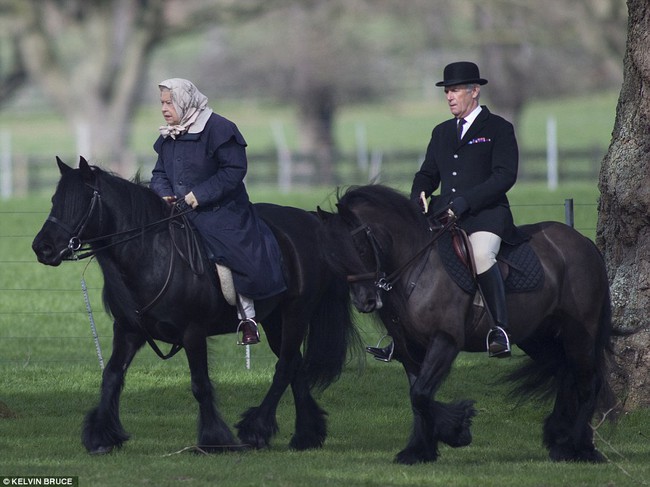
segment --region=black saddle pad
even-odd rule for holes
[[[529,292],[540,288],[544,280],[544,273],[538,257],[527,241],[517,245],[510,245],[503,242],[497,259],[507,264],[509,268],[505,282],[505,289],[507,293],[522,292]],[[447,271],[454,281],[466,292],[472,294],[476,293],[476,283],[471,273],[454,251],[452,244],[452,238],[450,232],[446,232],[438,239],[438,251]]]

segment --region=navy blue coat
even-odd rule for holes
[[[515,228],[506,192],[515,184],[518,168],[518,146],[512,124],[483,106],[481,111],[459,143],[457,139],[455,118],[445,121],[434,128],[421,169],[415,174],[411,192],[411,199],[416,201],[423,190],[427,197],[432,196],[430,213],[434,214],[442,210],[454,199],[460,197],[464,198],[469,208],[457,223],[469,234],[478,231],[487,231],[498,235],[507,243],[517,243],[526,238]],[[441,193],[436,197],[431,194],[439,188]]]
[[[213,113],[202,132],[194,134],[186,133],[176,137],[158,138],[154,145],[158,158],[152,173],[151,188],[161,196],[176,196],[179,200],[192,191],[200,205],[187,215],[204,240],[209,258],[213,261],[227,266],[232,270],[235,288],[238,293],[253,299],[261,299],[275,295],[285,290],[286,286],[282,272],[280,249],[272,232],[258,215],[250,201],[243,181],[247,171],[246,142],[235,124],[221,116]]]

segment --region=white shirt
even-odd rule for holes
[[[465,117],[464,118],[465,122],[463,125],[463,130],[461,135],[461,139],[465,135],[467,131],[473,122],[477,117],[483,108],[479,105],[469,114]]]

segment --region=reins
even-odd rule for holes
[[[75,230],[71,230],[69,226],[55,217],[49,215],[47,220],[59,225],[71,235],[67,248],[60,252],[65,253],[69,251],[72,254],[66,260],[81,260],[93,256],[102,251],[132,240],[140,236],[148,230],[161,224],[175,220],[180,217],[182,217],[195,210],[191,207],[175,212],[178,206],[173,206],[171,215],[153,222],[134,228],[83,240],[81,236],[86,227],[95,208],[98,207],[100,212],[100,227],[102,214],[101,196],[98,190],[95,188],[90,206],[85,218],[81,221]],[[93,243],[127,235],[126,237],[110,243],[98,248],[90,248],[91,243]],[[78,251],[84,251],[80,255]]]
[[[369,225],[363,223],[349,233],[353,236],[362,231],[365,233],[373,250],[376,266],[375,273],[371,272],[359,274],[347,275],[347,282],[351,283],[371,280],[375,280],[374,285],[378,288],[387,291],[392,290],[394,280],[399,276],[432,247],[439,238],[455,224],[456,218],[449,215],[445,222],[425,245],[406,261],[387,276],[385,272],[381,271],[380,246]]]
[[[150,302],[139,310],[135,310],[136,315],[141,316],[151,309],[162,297],[169,287],[175,266],[175,257],[177,253],[190,267],[193,272],[198,275],[204,272],[203,262],[201,258],[200,245],[185,215],[195,210],[182,201],[172,207],[170,216],[141,226],[93,238],[82,240],[82,235],[97,207],[99,212],[99,224],[101,228],[102,216],[101,196],[98,189],[93,187],[93,195],[87,212],[85,216],[74,229],[62,221],[52,215],[48,216],[47,220],[59,226],[71,235],[68,246],[59,253],[62,255],[69,252],[70,256],[66,260],[79,260],[94,256],[104,250],[125,243],[143,235],[146,231],[167,222],[173,248],[171,249],[167,276],[160,290]],[[139,318],[137,322],[147,342],[153,350],[161,359],[166,360],[177,354],[184,347],[179,344],[172,344],[170,351],[166,354],[162,352],[149,332]],[[183,253],[182,249],[174,237],[173,224],[178,223],[178,218],[182,219],[181,228],[185,230],[185,246],[187,250],[187,256]],[[97,248],[91,248],[92,243],[127,235],[126,237]],[[82,279],[82,287],[88,308],[90,308],[84,281]],[[100,366],[103,366],[100,348],[98,352],[100,359]],[[89,309],[89,315],[93,326],[92,311]],[[84,253],[77,253],[83,249]]]

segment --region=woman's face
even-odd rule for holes
[[[168,125],[178,125],[180,122],[180,116],[178,115],[173,103],[172,100],[171,92],[164,88],[161,92],[160,97],[162,109],[162,114],[164,118]]]

